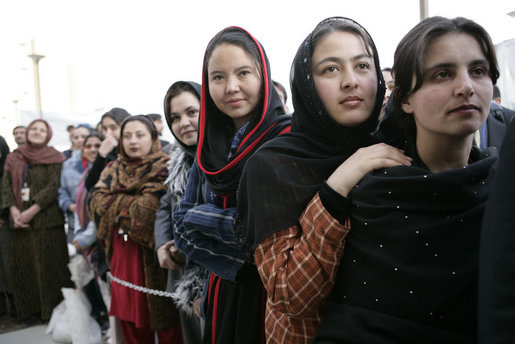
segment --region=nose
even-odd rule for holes
[[[186,128],[190,124],[188,116],[181,116],[180,119],[180,127],[182,128]]]
[[[238,91],[239,89],[239,83],[237,79],[237,78],[228,76],[230,77],[227,77],[226,92],[229,93],[234,93]]]
[[[352,88],[356,88],[358,85],[358,81],[354,72],[355,71],[349,70],[345,70],[340,74],[342,74],[341,81],[341,88],[345,88],[349,89]]]
[[[455,95],[459,97],[464,97],[468,98],[474,94],[474,91],[473,82],[468,72],[467,71],[463,71],[457,74],[456,81]]]

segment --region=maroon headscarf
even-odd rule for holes
[[[16,204],[19,209],[22,209],[21,190],[23,185],[24,173],[27,164],[31,166],[36,165],[47,165],[61,163],[65,160],[65,156],[52,147],[47,145],[52,136],[52,131],[50,125],[44,119],[36,119],[29,124],[26,131],[26,144],[20,146],[7,156],[4,171],[9,173],[11,176],[12,191],[16,200]],[[47,137],[44,143],[40,144],[34,144],[29,141],[28,137],[31,127],[37,122],[41,122],[45,124],[47,128]]]

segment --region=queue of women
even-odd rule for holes
[[[71,211],[74,228],[73,245],[88,258],[100,278],[85,290],[98,314],[107,311],[95,283],[110,282],[108,313],[116,322],[125,343],[355,343],[440,343],[509,342],[515,340],[513,331],[512,236],[515,193],[507,178],[513,161],[513,144],[505,144],[499,161],[496,149],[478,149],[473,136],[487,118],[493,87],[499,75],[494,47],[487,32],[479,24],[464,18],[431,17],[418,23],[398,44],[394,58],[395,87],[383,118],[379,121],[385,90],[376,45],[366,29],[350,18],[334,17],[321,21],[299,46],[290,72],[294,114],[288,115],[274,86],[265,48],[244,28],[229,27],[217,33],[206,47],[201,82],[175,81],[164,97],[164,114],[176,141],[169,155],[162,150],[157,130],[149,116],[130,114],[116,107],[102,117],[103,137],[92,131],[85,137],[81,154],[68,159],[47,145],[52,133],[49,123],[37,119],[28,126],[27,143],[8,155],[3,180],[2,208],[8,210],[11,224],[10,278],[18,320],[36,315],[46,321],[61,299],[60,288],[70,285],[62,211]],[[513,129],[507,139],[513,141]]]

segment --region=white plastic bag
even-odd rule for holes
[[[72,339],[70,331],[69,324],[68,320],[66,316],[66,307],[64,299],[55,307],[53,311],[45,333],[46,334],[52,334],[52,338],[54,342],[63,343],[72,343]]]
[[[88,263],[85,258],[81,255],[77,254],[70,258],[70,262],[68,264],[69,269],[71,273],[71,279],[75,284],[77,288],[81,289],[86,285],[95,277],[93,269],[91,269]]]
[[[98,323],[90,316],[91,306],[82,291],[69,288],[62,288],[62,292],[64,296],[66,307],[66,316],[68,320],[73,344],[102,344],[102,338],[101,329]]]

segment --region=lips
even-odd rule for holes
[[[181,136],[185,136],[190,135],[195,133],[195,130],[188,130],[190,131],[186,131],[181,134]]]
[[[347,96],[349,97],[345,97],[342,101],[341,99],[340,104],[345,105],[349,105],[354,106],[360,104],[362,100],[360,97],[356,96]]]
[[[243,101],[244,100],[240,98],[236,98],[234,99],[229,99],[226,103],[232,106],[235,106],[241,104]]]
[[[479,109],[478,107],[473,104],[467,104],[460,106],[453,109],[448,112],[463,112],[478,111]]]

